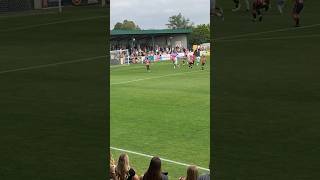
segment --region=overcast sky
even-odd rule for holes
[[[167,28],[168,18],[173,15],[177,15],[180,11],[184,17],[188,18],[196,24],[208,24],[210,21],[210,0],[110,0],[110,28],[113,29],[114,25],[118,22],[123,22],[125,19],[129,20],[133,20],[140,28],[145,29],[162,29]]]

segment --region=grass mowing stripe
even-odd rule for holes
[[[91,17],[75,19],[65,20],[49,22],[49,23],[36,24],[32,25],[19,27],[6,29],[0,30],[0,32],[6,32],[13,31],[24,30],[38,27],[52,25],[67,23],[72,22],[76,22],[90,20],[102,18],[106,18],[108,16],[95,16]]]
[[[308,28],[312,28],[315,27],[320,26],[320,24],[311,24],[313,25],[309,25],[301,27],[297,27],[285,28],[273,30],[265,31],[254,33],[249,33],[238,35],[223,37],[219,38],[215,38],[215,40],[219,40],[235,38],[251,36],[255,35],[270,34],[268,33],[281,32],[295,30],[299,30]]]
[[[294,39],[305,38],[309,38],[320,37],[320,34],[315,34],[311,35],[297,36],[289,36],[279,37],[263,38],[247,39],[234,39],[218,40],[214,42],[230,42],[247,41],[253,41],[270,40],[279,40]]]
[[[85,58],[76,60],[72,60],[68,61],[60,62],[47,64],[39,65],[32,66],[20,68],[8,70],[0,71],[0,74],[3,74],[13,72],[29,70],[42,68],[55,66],[59,65],[75,63],[89,61],[99,59],[103,57],[106,57],[104,56],[97,56],[95,57]]]
[[[136,82],[145,80],[156,79],[164,77],[179,75],[190,73],[199,72],[207,72],[209,71],[204,71],[201,70],[197,71],[193,71],[180,73],[170,74],[165,75],[161,76],[152,77],[148,78],[134,79],[136,80],[125,81],[116,83],[112,83],[109,85],[115,85],[124,84]]]
[[[154,157],[154,156],[146,154],[133,151],[123,149],[114,147],[110,147],[110,149],[111,149],[124,152],[137,155],[151,158]],[[188,164],[180,162],[167,159],[163,158],[160,157],[162,161],[168,162],[171,163],[180,165],[188,167],[189,166],[191,166],[191,164]],[[197,166],[199,169],[207,171],[211,171],[208,169],[203,167]]]

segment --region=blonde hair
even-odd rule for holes
[[[187,170],[187,178],[186,176],[185,180],[197,180],[198,178],[198,170],[196,166],[189,166]]]
[[[110,157],[109,155],[110,160],[109,163],[110,161],[110,166],[115,165],[115,162],[111,153],[110,151]]]
[[[116,168],[116,175],[119,179],[120,180],[126,180],[128,177],[128,173],[130,169],[129,162],[129,158],[127,154],[124,153],[120,155],[118,161]]]

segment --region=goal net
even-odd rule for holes
[[[126,50],[116,50],[110,51],[110,65],[117,65],[130,64],[129,52],[128,49],[124,49]]]
[[[24,11],[38,9],[58,8],[60,9],[64,6],[80,6],[95,5],[99,5],[99,3],[102,7],[106,7],[107,4],[108,6],[109,0],[0,0],[0,12],[7,12]]]
[[[29,10],[33,9],[33,0],[0,0],[0,12],[18,11]]]
[[[100,5],[105,6],[106,2],[106,0],[34,0],[35,2],[37,1],[39,5],[36,7],[47,8],[61,8],[61,6],[80,6],[91,5],[102,4]]]

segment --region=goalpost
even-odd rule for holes
[[[126,65],[124,64],[128,65],[130,64],[130,60],[129,51],[128,49],[123,49],[125,50],[116,50],[110,51],[110,65]]]
[[[60,0],[58,1],[59,13],[62,13],[62,5],[61,1],[63,0]]]
[[[84,6],[95,5],[99,5],[102,7],[106,7],[106,0],[31,0],[29,1],[33,1],[34,7],[34,9],[53,9],[57,8],[59,13],[62,13],[64,6]]]
[[[34,9],[58,9],[58,12],[61,13],[62,13],[63,4],[63,0],[34,0]]]

